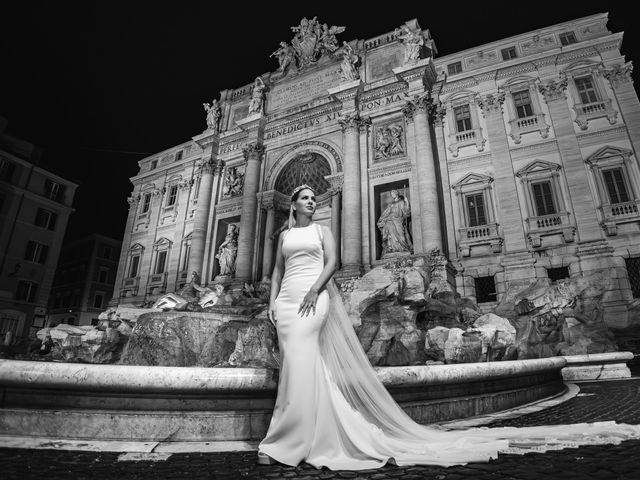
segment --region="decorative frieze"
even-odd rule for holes
[[[396,157],[401,156],[405,154],[405,143],[404,126],[402,122],[395,121],[375,126],[374,149],[374,160],[385,160]]]
[[[369,178],[372,180],[380,178],[384,178],[405,173],[410,172],[411,166],[407,160],[402,162],[394,163],[391,165],[387,165],[380,167],[372,167],[368,169],[369,174]]]

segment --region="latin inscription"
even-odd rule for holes
[[[284,107],[307,102],[312,99],[321,96],[328,96],[327,90],[340,84],[339,68],[332,68],[318,72],[294,82],[284,82],[273,87],[269,93],[268,100],[269,110],[274,111]]]
[[[265,133],[265,140],[285,135],[305,129],[310,127],[315,126],[338,119],[342,115],[339,111],[334,113],[326,114],[282,127]]]

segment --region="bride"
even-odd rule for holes
[[[268,311],[270,320],[276,325],[281,359],[278,393],[269,429],[258,449],[258,462],[262,464],[282,463],[293,466],[306,462],[318,468],[359,470],[380,467],[389,462],[399,465],[419,464],[448,466],[497,458],[498,452],[520,453],[549,450],[588,444],[618,443],[623,440],[640,437],[640,426],[612,422],[520,428],[476,428],[459,431],[447,431],[435,426],[417,424],[398,406],[379,380],[355,334],[334,283],[330,280],[336,268],[336,247],[331,231],[313,222],[316,203],[314,191],[308,185],[301,185],[292,191],[289,225],[279,236]]]

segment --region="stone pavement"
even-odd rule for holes
[[[0,448],[0,478],[4,480],[23,479],[179,479],[315,479],[362,479],[381,480],[385,479],[478,480],[584,480],[593,479],[640,480],[640,440],[632,440],[616,445],[588,446],[557,451],[519,455],[500,454],[496,460],[446,468],[426,466],[405,467],[387,466],[380,469],[354,472],[319,470],[307,465],[297,467],[257,465],[255,451],[220,452],[216,453],[131,454],[43,449]],[[546,409],[519,417],[493,422],[490,426],[525,426],[603,421],[613,420],[623,423],[640,424],[640,378],[635,371],[631,379],[610,381],[579,383],[580,393],[569,400]]]

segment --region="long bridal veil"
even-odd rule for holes
[[[377,432],[379,451],[386,459],[393,458],[398,465],[419,464],[451,465],[479,461],[486,461],[497,456],[498,452],[519,453],[550,450],[589,444],[607,444],[640,437],[640,426],[605,422],[519,428],[512,427],[494,428],[481,427],[462,430],[445,430],[441,427],[421,425],[413,421],[394,400],[378,378],[365,353],[354,330],[335,283],[331,280],[327,286],[331,300],[330,312],[320,336],[320,351],[332,389],[339,391],[340,403],[364,420],[369,427]]]

